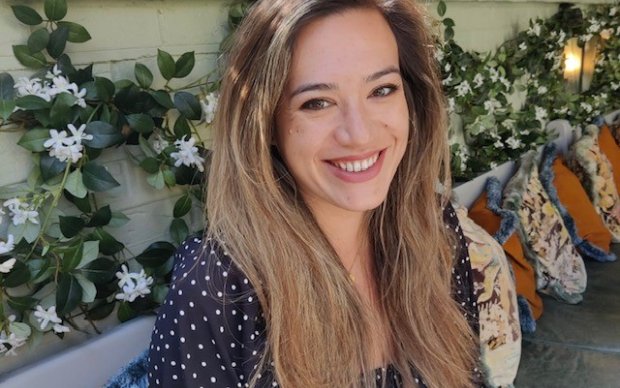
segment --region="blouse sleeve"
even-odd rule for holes
[[[248,280],[221,248],[209,242],[205,244],[198,238],[190,238],[180,246],[175,255],[175,265],[168,295],[161,307],[152,334],[148,360],[149,387],[208,387],[244,387],[249,379],[260,357],[264,335],[264,320],[254,291]]]

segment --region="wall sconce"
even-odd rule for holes
[[[564,50],[564,77],[567,82],[567,89],[573,93],[581,93],[589,89],[592,79],[597,56],[597,50],[600,37],[596,35],[580,47],[578,38],[572,38],[567,41]]]

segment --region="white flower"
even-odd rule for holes
[[[63,130],[59,132],[55,129],[50,129],[50,139],[46,140],[43,144],[45,148],[56,148],[61,147],[66,145],[70,145],[73,143],[73,139],[68,136],[67,132]]]
[[[126,265],[122,264],[121,269],[122,271],[117,272],[116,275],[119,280],[118,285],[122,290],[122,292],[115,295],[115,298],[121,300],[129,302],[133,302],[136,298],[141,297],[150,293],[149,287],[154,281],[152,277],[147,278],[143,269],[140,273],[130,273]]]
[[[533,36],[531,35],[540,36],[541,30],[541,25],[537,23],[534,23],[527,31],[527,35]]]
[[[59,65],[55,64],[52,69],[52,70],[47,72],[45,78],[49,79],[53,79],[53,78],[61,75],[62,73],[58,67],[58,66]]]
[[[493,146],[498,149],[503,149],[504,147],[504,145],[502,141],[501,140],[497,140],[494,144],[493,142]]]
[[[535,119],[542,123],[546,120],[548,116],[548,112],[543,107],[535,106]]]
[[[516,121],[512,119],[505,119],[502,123],[505,128],[510,129],[514,129],[515,127]]]
[[[615,7],[611,7],[609,11],[609,16],[615,16],[615,15],[617,11],[617,7],[613,6]]]
[[[22,346],[26,343],[27,338],[20,337],[13,333],[8,334],[4,331],[0,331],[0,355],[9,355],[14,356],[16,355],[15,350]],[[11,321],[15,319],[15,315],[11,315],[9,318]]]
[[[591,104],[585,102],[581,102],[580,105],[580,107],[586,111],[586,113],[591,113],[593,110],[593,108]]]
[[[500,75],[498,70],[494,68],[487,68],[487,69],[489,73],[489,78],[490,78],[492,82],[496,82],[499,80],[500,76]]]
[[[444,67],[445,72],[450,72],[451,68],[451,64],[450,63],[446,63]]]
[[[615,82],[611,82],[610,87],[611,85],[611,89],[615,91],[616,90],[620,89],[620,82],[616,83]]]
[[[439,62],[442,62],[444,58],[444,52],[442,48],[440,47],[436,47],[434,54],[435,59]]]
[[[522,42],[518,47],[519,49],[523,51],[527,50],[527,46],[525,42]]]
[[[67,326],[60,324],[56,323],[58,324],[54,324],[52,328],[54,332],[59,333],[63,333],[68,332],[71,330]]]
[[[178,152],[173,152],[169,155],[175,160],[175,166],[178,167],[182,164],[189,167],[190,166],[195,165],[201,173],[204,169],[203,162],[204,164],[204,159],[199,155],[198,148],[194,145],[196,141],[195,138],[190,137],[186,142],[185,138],[175,141],[175,146],[177,146]]]
[[[16,225],[20,225],[24,224],[28,221],[35,224],[38,224],[38,212],[32,206],[27,203],[23,202],[18,198],[13,198],[4,202],[3,205],[9,209],[13,224]]]
[[[609,28],[601,31],[600,34],[602,39],[607,40],[611,37],[614,31],[613,28]]]
[[[35,319],[39,322],[41,330],[44,330],[50,323],[57,324],[61,324],[62,320],[57,316],[56,310],[56,306],[52,306],[45,310],[41,305],[37,305],[34,313]]]
[[[499,80],[505,88],[507,90],[509,90],[511,86],[511,84],[509,80],[504,77],[500,77]]]
[[[460,82],[456,87],[457,95],[458,96],[464,96],[473,92],[467,80]]]
[[[442,79],[442,84],[445,85],[447,85],[452,82],[452,74],[449,74],[448,77],[443,80]]]
[[[594,18],[589,19],[590,25],[587,30],[590,33],[596,33],[600,31],[601,27],[600,23]]]
[[[0,254],[5,254],[11,252],[14,248],[14,236],[10,233],[7,237],[7,241],[5,242],[0,241]]]
[[[593,36],[594,35],[590,33],[588,34],[587,34],[579,36],[579,40],[585,43],[589,41]]]
[[[516,139],[516,138],[512,136],[506,140],[506,144],[512,149],[517,149],[521,147],[523,145],[520,139]]]
[[[473,80],[474,86],[474,88],[478,88],[483,85],[484,81],[484,78],[482,74],[478,73],[477,73]]]
[[[498,164],[496,162],[492,161],[489,165],[490,169],[494,169],[498,167]]]
[[[566,38],[566,33],[562,30],[561,29],[559,34],[558,41],[558,45],[563,45],[564,42]]]
[[[76,105],[77,105],[83,108],[86,108],[86,102],[84,98],[86,95],[87,94],[87,90],[83,88],[83,89],[73,93],[76,98],[75,106]]]
[[[501,103],[497,100],[493,98],[484,102],[484,107],[486,111],[490,114],[492,114],[497,109],[502,107]]]
[[[453,97],[449,97],[451,98],[448,98],[448,105],[447,110],[448,108],[448,113],[452,113],[454,112],[456,108],[455,100]]]
[[[157,133],[149,139],[151,139],[151,145],[154,151],[158,154],[160,154],[165,148],[169,146],[169,142],[165,139],[158,133]]]
[[[546,59],[551,60],[549,59],[554,59],[556,55],[555,52],[556,51],[551,51],[547,53],[546,53],[544,57]]]
[[[201,105],[203,118],[206,123],[209,124],[213,121],[218,104],[218,97],[217,93],[210,93],[204,98],[200,99],[200,103]]]
[[[55,157],[62,162],[68,161],[69,160],[73,163],[75,163],[81,159],[83,155],[82,152],[83,146],[79,144],[74,144],[69,146],[64,146],[56,148],[52,148],[49,152],[49,156]]]
[[[66,77],[60,75],[52,78],[52,83],[50,86],[50,91],[49,93],[53,96],[63,93],[68,93],[73,94],[78,92],[78,86],[74,83],[70,83]]]
[[[0,272],[3,273],[9,273],[13,268],[16,262],[16,259],[14,258],[10,258],[12,259],[7,260],[0,264]]]
[[[68,124],[67,127],[70,131],[72,133],[72,137],[69,139],[72,139],[72,143],[68,144],[69,145],[78,144],[76,145],[81,145],[82,140],[91,140],[93,139],[93,135],[89,134],[84,134],[85,128],[86,130],[86,125],[84,124],[80,125],[80,127],[76,129],[74,125],[72,124]]]
[[[547,93],[548,89],[548,88],[544,86],[540,86],[539,88],[538,86],[537,93],[540,95]]]

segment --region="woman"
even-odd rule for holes
[[[188,240],[179,250],[171,290],[155,325],[149,357],[151,386],[271,386],[296,387],[405,386],[461,387],[473,385],[476,379],[475,359],[477,316],[469,275],[470,267],[457,220],[447,200],[448,189],[440,196],[436,191],[437,183],[450,184],[441,92],[432,57],[432,38],[427,34],[423,16],[411,0],[259,0],[238,30],[222,85],[207,193],[208,230],[205,237]]]

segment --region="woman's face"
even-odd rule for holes
[[[378,207],[385,199],[392,179],[405,151],[409,129],[408,109],[399,68],[398,48],[391,29],[380,13],[375,10],[361,9],[347,11],[315,20],[302,29],[295,42],[290,75],[276,117],[278,148],[303,197],[314,213],[333,214],[334,210],[342,209],[355,212],[363,212]]]

